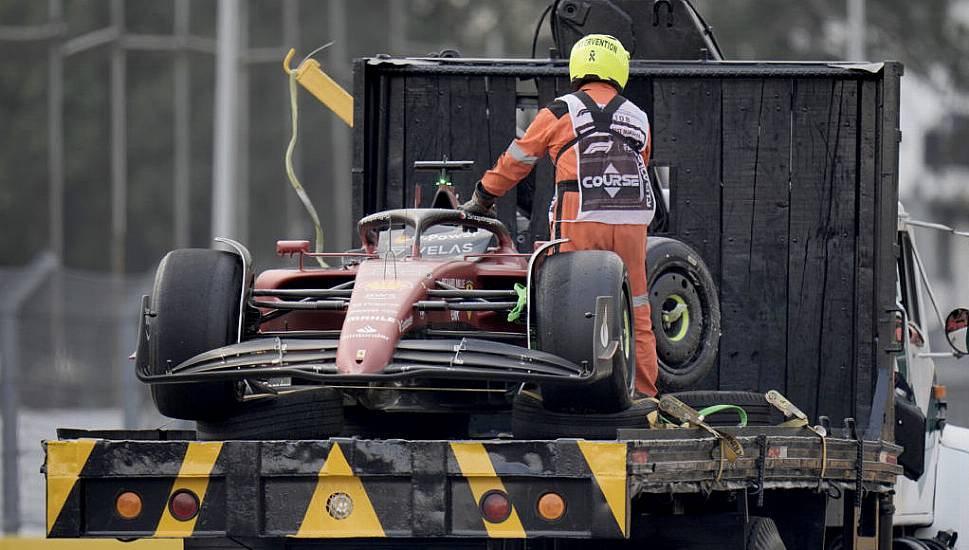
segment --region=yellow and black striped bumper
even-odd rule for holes
[[[629,499],[626,443],[560,440],[552,442],[506,441],[481,442],[332,440],[326,441],[199,442],[177,441],[117,441],[80,439],[46,442],[48,537],[293,537],[316,538],[365,537],[471,537],[516,538],[536,537],[621,538],[628,536]],[[505,492],[513,506],[510,515],[499,524],[484,520],[480,500],[494,490]],[[187,522],[176,519],[168,509],[169,498],[183,489],[193,492],[201,502],[198,514]],[[561,495],[566,503],[565,515],[554,521],[543,520],[536,507],[539,498],[550,491]],[[124,491],[137,492],[143,503],[140,515],[126,520],[115,511],[115,499]],[[349,515],[331,514],[330,503],[336,494],[351,505]]]

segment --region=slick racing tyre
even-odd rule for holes
[[[921,539],[907,536],[894,538],[892,546],[893,550],[945,550],[950,547],[937,540],[929,539]]]
[[[786,546],[780,536],[775,523],[771,518],[761,517],[750,517],[746,529],[746,550],[786,550]]]
[[[647,415],[657,410],[655,402],[646,399],[638,400],[623,411],[600,414],[575,414],[550,411],[544,407],[540,396],[525,392],[517,394],[513,402],[512,421],[512,433],[516,439],[542,439],[575,438],[607,440],[616,438],[618,429],[645,429],[649,427]]]
[[[620,257],[611,251],[584,250],[554,254],[546,258],[537,271],[534,283],[534,318],[539,349],[559,356],[577,364],[595,365],[595,345],[602,328],[609,330],[609,338],[619,338],[620,345],[607,375],[588,385],[542,384],[541,389],[545,406],[553,411],[577,413],[612,413],[624,410],[630,406],[634,373],[635,345],[632,323],[631,290],[626,269]],[[605,327],[595,327],[596,302],[601,295],[613,298],[612,318]]]
[[[649,237],[647,243],[647,272],[653,330],[655,335],[659,370],[658,387],[661,392],[691,389],[711,371],[716,362],[720,333],[720,306],[716,287],[709,270],[700,257],[692,248],[677,240],[659,237]]]
[[[204,249],[179,249],[171,252],[163,258],[157,270],[150,304],[155,315],[148,320],[149,344],[148,370],[151,375],[167,374],[171,368],[200,353],[237,342],[239,310],[243,268],[240,257],[228,252]],[[165,416],[187,420],[214,420],[229,417],[238,406],[237,383],[229,381],[151,384],[151,394],[159,412]]]
[[[340,434],[344,426],[343,401],[341,393],[331,388],[320,388],[258,398],[242,404],[233,416],[221,421],[197,421],[197,436],[199,440],[291,440],[324,439]]]

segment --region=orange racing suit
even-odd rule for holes
[[[537,161],[547,152],[555,162],[555,177],[557,192],[549,215],[553,237],[571,239],[560,247],[560,251],[583,250],[609,250],[619,254],[627,267],[633,294],[634,320],[636,347],[636,390],[650,396],[655,395],[658,372],[655,338],[652,328],[650,305],[648,301],[646,270],[646,248],[647,224],[621,224],[590,221],[576,221],[580,211],[580,198],[575,185],[579,170],[578,159],[575,148],[568,145],[575,143],[576,135],[568,106],[562,100],[556,100],[540,111],[521,139],[514,140],[498,159],[494,167],[482,176],[481,187],[491,195],[502,196],[530,173]],[[601,107],[609,103],[618,93],[612,86],[604,82],[588,82],[580,88]],[[645,145],[642,151],[643,166],[648,165],[651,147],[651,142],[647,125]]]

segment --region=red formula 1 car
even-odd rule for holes
[[[296,268],[267,270],[254,278],[249,253],[238,243],[224,240],[235,252],[191,249],[171,251],[159,265],[152,296],[145,297],[136,362],[139,379],[150,384],[154,400],[162,415],[199,421],[199,434],[222,438],[267,437],[267,433],[289,438],[344,434],[343,412],[508,412],[523,383],[540,385],[545,409],[562,413],[620,414],[629,408],[634,355],[631,321],[631,294],[625,267],[618,256],[606,251],[555,252],[560,240],[542,244],[531,254],[519,254],[505,225],[494,219],[470,216],[450,208],[390,210],[366,217],[358,223],[362,248],[348,253],[312,254],[306,241],[281,241],[276,252],[296,256]],[[309,267],[319,260],[341,262],[338,267]]]

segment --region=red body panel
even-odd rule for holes
[[[463,289],[511,289],[515,282],[525,283],[528,258],[515,256],[476,256],[467,258],[433,259],[406,258],[402,259],[369,259],[349,268],[317,269],[279,269],[262,272],[255,281],[255,289],[326,289],[350,280],[356,280],[347,311],[293,311],[284,317],[263,323],[261,331],[342,330],[336,359],[338,371],[349,374],[380,373],[391,360],[399,340],[408,334],[430,326],[455,328],[460,327],[484,330],[516,330],[515,326],[505,319],[505,315],[490,311],[415,311],[414,304],[427,298],[428,289],[441,288],[436,282]]]
[[[380,372],[389,362],[402,333],[413,325],[414,315],[413,304],[426,298],[428,288],[434,288],[434,280],[442,276],[442,272],[454,271],[459,267],[451,262],[446,263],[422,261],[398,261],[390,263],[378,260],[363,263],[358,271],[355,287],[343,326],[337,356],[337,367],[340,372],[357,374]]]

